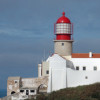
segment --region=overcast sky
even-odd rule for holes
[[[37,64],[39,63],[52,53],[53,53],[53,45],[54,33],[53,35],[54,29],[54,24],[59,17],[62,16],[62,12],[64,11],[66,12],[66,16],[70,19],[73,24],[74,22],[74,43],[73,52],[82,53],[87,53],[90,51],[98,53],[100,53],[100,0],[0,0],[0,89],[6,89],[7,79],[10,76],[32,77],[37,77]]]

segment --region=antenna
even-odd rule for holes
[[[43,60],[45,60],[45,48],[44,51]]]

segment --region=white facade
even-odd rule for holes
[[[59,56],[60,55],[54,54],[56,55],[52,55],[54,56],[50,58],[49,61],[49,66],[50,64],[49,69],[49,75],[48,88],[48,92],[59,90],[59,89],[67,87],[66,86],[66,71],[65,73],[66,69],[65,71],[66,67],[65,69],[66,65],[66,60]]]
[[[100,74],[100,71],[79,71],[73,70],[69,68],[67,70],[67,87],[74,87],[82,85],[87,85],[95,83],[100,82],[100,76],[99,78]]]
[[[79,67],[79,70],[82,71],[84,66],[85,68],[86,66],[86,71],[91,71],[89,70],[93,71],[95,66],[96,68],[97,66],[97,71],[100,71],[100,58],[71,58],[71,60],[73,63],[75,68],[78,67]]]
[[[42,70],[41,72],[42,68],[41,70],[42,67],[41,64],[38,64],[38,77],[41,77],[42,72],[41,74]]]
[[[67,60],[57,54],[54,54],[49,60],[50,65],[49,68],[50,73],[49,74],[48,88],[48,92],[56,91],[57,90],[68,87],[75,87],[81,85],[85,85],[92,84],[98,82],[100,82],[100,77],[99,79],[100,73],[100,58],[72,58],[71,60]],[[79,68],[79,70],[76,70],[76,66],[80,67]],[[83,68],[85,65],[86,69],[84,71]],[[94,69],[94,67],[97,67],[97,69]]]

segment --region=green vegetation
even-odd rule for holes
[[[97,84],[83,86],[79,86],[75,88],[70,88],[62,89],[58,91],[55,92],[55,91],[49,94],[44,94],[46,95],[42,94],[38,95],[37,98],[38,99],[35,99],[36,100],[100,100],[100,83],[95,83]],[[34,99],[30,99],[33,100]]]

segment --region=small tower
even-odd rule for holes
[[[54,41],[54,52],[57,53],[62,56],[71,56],[72,52],[72,41],[73,43],[72,36],[72,31],[73,33],[72,29],[73,27],[70,21],[66,16],[65,18],[65,12],[63,12],[62,15],[63,16],[59,18],[56,23],[54,28],[54,32],[56,36],[56,39]]]

